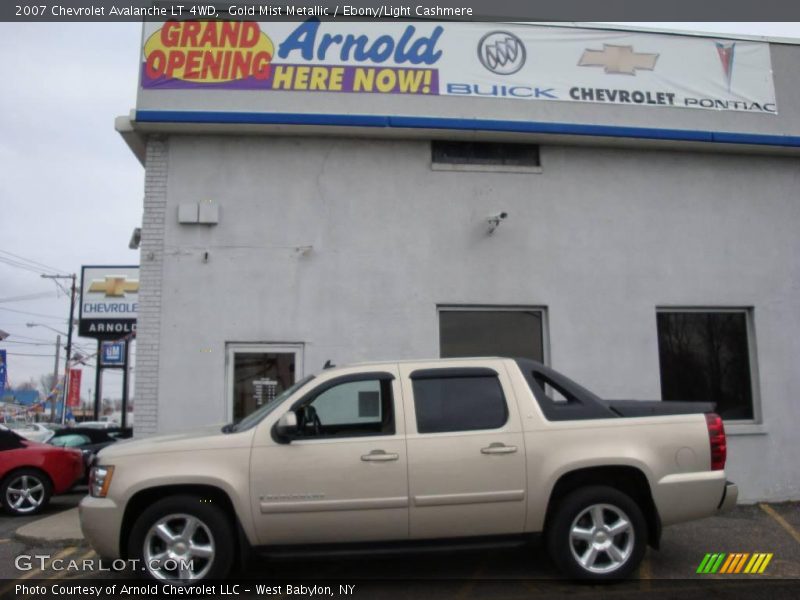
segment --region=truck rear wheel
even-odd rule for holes
[[[647,543],[647,530],[645,518],[635,501],[617,489],[605,486],[590,486],[573,491],[561,500],[549,524],[546,534],[549,554],[561,572],[570,578],[598,580],[608,580],[626,578],[636,569],[643,558]]]
[[[196,496],[171,496],[163,499],[148,507],[136,520],[132,528],[128,548],[128,556],[140,561],[139,565],[148,576],[162,581],[196,581],[225,578],[231,570],[235,548],[233,527],[227,514],[216,505],[203,502]]]

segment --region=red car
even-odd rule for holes
[[[27,440],[7,429],[0,427],[0,502],[6,512],[12,515],[31,515],[39,512],[47,505],[52,495],[66,492],[82,477],[84,469],[82,453],[76,450],[60,448]]]

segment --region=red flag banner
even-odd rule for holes
[[[80,405],[80,395],[81,377],[82,371],[78,369],[72,369],[69,373],[69,385],[67,406],[72,407],[76,407]]]

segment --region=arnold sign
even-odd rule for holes
[[[454,22],[322,22],[312,18],[304,22],[185,21],[145,22],[141,62],[141,91],[157,104],[152,94],[166,89],[171,107],[185,94],[196,95],[208,90],[217,90],[208,100],[212,109],[217,94],[294,92],[340,94],[386,94],[441,97],[465,97],[542,102],[552,101],[733,111],[777,114],[769,43],[649,33],[525,25]]]
[[[118,339],[135,332],[138,308],[139,266],[84,266],[82,270],[79,321],[79,336],[100,339]]]

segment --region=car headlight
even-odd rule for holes
[[[89,480],[89,492],[91,496],[99,498],[104,498],[107,494],[113,476],[114,468],[113,466],[95,466],[91,468]]]

